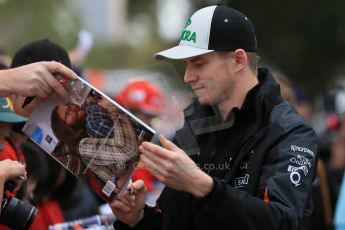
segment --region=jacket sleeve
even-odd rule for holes
[[[220,179],[214,178],[214,189],[204,199],[198,202],[197,211],[200,214],[207,217],[214,229],[222,229],[222,226],[230,226],[239,227],[242,229],[299,229],[303,218],[303,213],[308,203],[311,190],[311,186],[315,175],[317,161],[315,137],[313,130],[305,125],[300,125],[288,131],[277,144],[271,147],[262,167],[259,179],[258,190],[256,197],[243,190],[236,189]]]

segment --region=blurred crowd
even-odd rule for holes
[[[32,111],[40,101],[36,99],[26,107],[22,108],[25,97],[17,96],[12,96],[0,99],[0,161],[8,159],[18,161],[26,165],[27,178],[19,189],[5,192],[7,196],[14,196],[38,208],[38,213],[32,224],[30,229],[77,229],[96,228],[111,229],[114,217],[106,202],[96,195],[83,183],[27,138],[21,130]],[[277,70],[272,72],[280,84],[282,95],[304,118],[318,132],[319,150],[319,160],[316,177],[313,184],[313,197],[314,207],[312,229],[332,229],[345,220],[337,218],[338,212],[344,212],[344,191],[345,147],[345,88],[338,85],[316,100],[309,95],[306,87],[290,80],[283,72]],[[174,139],[174,132],[183,125],[183,109],[191,100],[187,93],[179,89],[174,89],[168,92],[163,91],[159,86],[145,79],[130,80],[115,95],[108,95],[137,117],[156,130],[170,138]],[[76,71],[80,77],[88,78],[83,68],[83,64],[92,45],[92,38],[87,32],[83,31],[80,36],[80,40],[75,49],[69,52],[53,42],[46,39],[33,42],[25,45],[12,57],[7,56],[4,52],[0,50],[0,69],[13,68],[39,61],[55,61],[60,62]],[[132,178],[133,181],[140,179],[144,181],[149,193],[147,197],[147,203],[153,205],[164,186],[139,162],[138,166]],[[0,225],[0,229],[9,229],[4,225]],[[158,139],[154,136],[153,141],[158,143]]]

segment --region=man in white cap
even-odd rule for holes
[[[145,141],[140,147],[142,153],[140,158],[153,174],[166,185],[155,207],[144,206],[145,187],[141,181],[129,185],[135,188],[134,195],[125,194],[110,205],[117,219],[114,226],[116,230],[127,229],[186,229],[304,229],[311,210],[309,205],[311,188],[317,162],[315,134],[312,130],[287,102],[282,99],[279,88],[268,69],[257,68],[256,39],[254,28],[249,18],[237,10],[221,5],[201,8],[189,18],[181,35],[181,40],[178,46],[156,54],[157,59],[175,59],[184,60],[186,67],[184,81],[190,85],[196,95],[196,100],[184,110],[185,118],[184,127],[176,132],[175,144],[161,135],[160,139],[162,147]]]

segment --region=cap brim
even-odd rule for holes
[[[213,52],[215,50],[212,50],[202,49],[190,46],[180,45],[160,52],[154,55],[156,60],[169,59],[173,59],[177,60],[184,59],[201,55]]]
[[[1,112],[0,115],[0,120],[1,122],[14,123],[24,122],[27,121],[27,118],[16,114],[15,113]]]

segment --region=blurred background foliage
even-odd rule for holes
[[[66,47],[72,47],[77,37],[77,32],[81,25],[77,15],[74,10],[68,7],[68,0],[52,0],[54,1],[36,0],[25,1],[17,0],[0,0],[0,46],[10,54],[12,54],[23,45],[31,41],[47,37],[52,39],[58,43],[63,45]]]
[[[240,10],[250,17],[255,26],[258,40],[258,53],[261,58],[260,66],[267,66],[281,70],[292,80],[305,85],[313,95],[323,92],[335,78],[344,76],[345,26],[345,1],[340,0],[324,1],[319,0],[291,1],[264,0],[258,1],[247,1],[239,0],[223,1],[201,0],[185,0],[180,9],[188,9],[189,14],[198,8],[217,3],[223,3]],[[28,42],[47,37],[68,49],[73,49],[77,41],[78,31],[84,27],[81,17],[82,9],[72,4],[73,0],[32,0],[28,1],[12,0],[0,0],[0,47],[6,50],[9,55],[13,55],[15,51]],[[167,39],[163,37],[158,29],[158,23],[168,23],[159,17],[160,4],[163,4],[164,0],[148,0],[144,1],[128,0],[124,0],[128,28],[134,20],[147,35],[136,39],[138,31],[128,29],[123,40],[115,43],[105,39],[95,39],[94,45],[85,63],[85,67],[92,67],[112,69],[134,68],[154,63],[153,55],[158,51],[169,47],[178,43],[178,34],[172,39]],[[183,63],[174,63],[180,75],[183,75]],[[126,41],[137,40],[135,44]],[[91,19],[95,15],[88,15]],[[166,30],[172,29],[170,25]],[[176,25],[182,29],[182,25]],[[185,20],[188,16],[183,16]],[[87,2],[92,0],[83,0]]]

